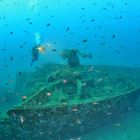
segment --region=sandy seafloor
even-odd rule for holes
[[[135,110],[130,113],[126,114],[126,115],[122,120],[118,121],[119,123],[119,125],[113,124],[112,125],[110,124],[107,126],[105,126],[99,129],[94,130],[94,131],[87,134],[81,137],[81,140],[140,140],[140,110],[140,106]]]

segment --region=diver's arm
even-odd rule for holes
[[[92,54],[89,53],[89,54],[82,53],[78,51],[78,53],[81,57],[85,58],[89,57],[87,58],[92,58]]]
[[[82,57],[84,57],[88,54],[82,53],[78,51],[77,53]]]

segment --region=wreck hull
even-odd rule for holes
[[[36,134],[37,138],[45,138],[50,139],[57,140],[61,138],[65,139],[80,135],[90,131],[91,130],[100,127],[109,123],[110,124],[111,122],[111,125],[119,123],[118,120],[124,117],[125,113],[129,111],[131,111],[131,109],[136,100],[140,94],[140,88],[129,93],[104,100],[97,102],[93,101],[89,101],[89,103],[83,104],[79,104],[71,106],[67,106],[67,105],[59,107],[50,108],[42,109],[13,109],[9,111],[8,110],[8,114],[17,128],[19,127],[21,128],[20,130],[24,129],[27,133],[28,131],[27,137],[32,137],[32,135]],[[18,129],[17,133],[20,133]],[[23,120],[20,119],[22,118]]]

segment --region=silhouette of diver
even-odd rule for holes
[[[61,55],[63,59],[67,59],[68,66],[71,68],[72,68],[80,66],[80,61],[78,55],[79,55],[84,58],[92,58],[92,55],[90,54],[84,54],[80,52],[76,49],[66,49],[62,51],[60,55]]]
[[[35,61],[38,61],[39,52],[38,47],[41,45],[37,45],[32,48],[32,52],[31,56],[32,54],[32,58],[31,67]]]

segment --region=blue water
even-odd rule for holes
[[[140,1],[138,0],[90,0],[0,0],[0,90],[1,88],[0,94],[1,110],[13,105],[16,101],[16,95],[11,93],[15,86],[16,74],[17,72],[26,71],[34,71],[35,67],[39,65],[39,67],[48,62],[52,62],[66,64],[66,61],[61,58],[59,54],[64,49],[68,49],[75,48],[82,52],[89,53],[89,52],[93,55],[92,59],[86,59],[80,58],[82,64],[120,65],[123,66],[140,67]],[[39,55],[39,59],[32,67],[30,66],[31,60],[31,49],[36,44],[35,37],[35,33],[40,33],[41,43],[42,44],[50,43],[53,48],[58,51],[54,52],[49,49]],[[4,92],[9,92],[8,99],[7,96]],[[66,29],[70,29],[67,32]],[[88,40],[85,42],[82,40]],[[99,140],[104,140],[103,138]]]

